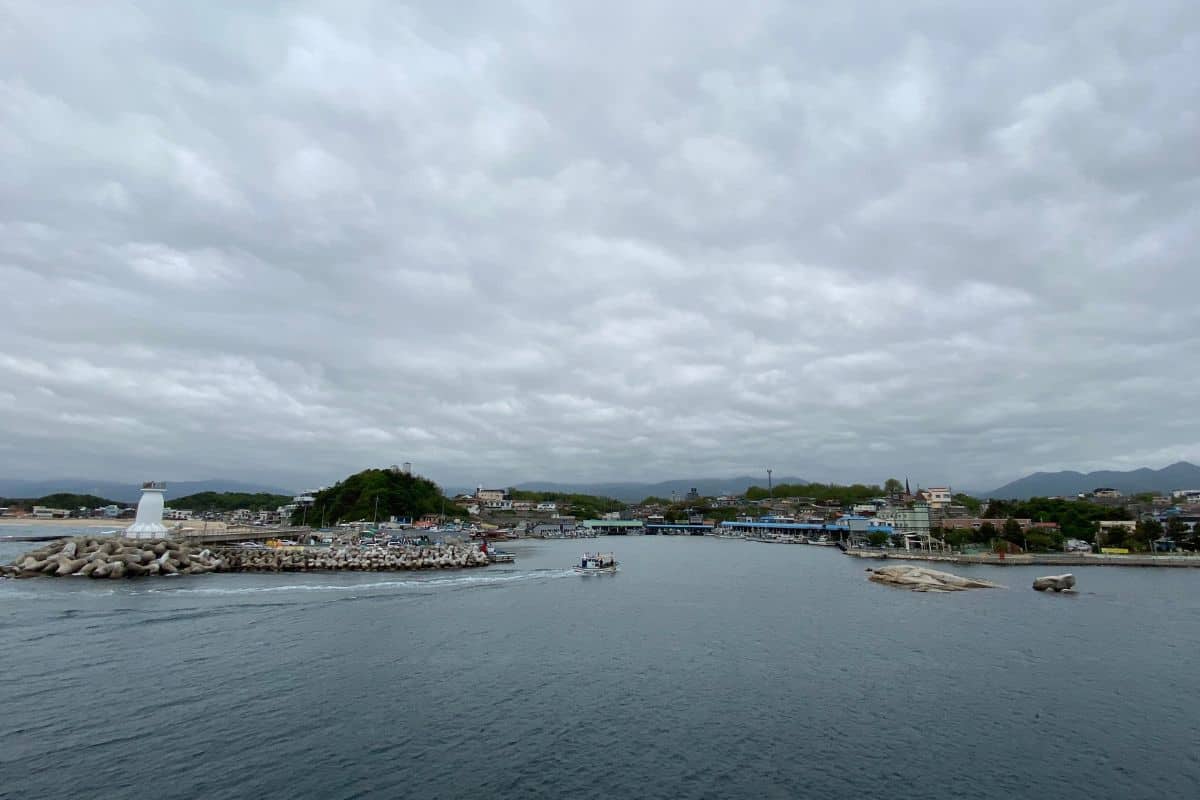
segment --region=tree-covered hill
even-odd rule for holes
[[[124,504],[99,496],[87,494],[64,493],[60,492],[37,498],[0,498],[0,506],[19,508],[29,510],[36,506],[40,506],[75,511],[80,508],[92,509],[105,506],[114,505],[123,506]]]
[[[772,496],[776,498],[793,497],[808,497],[820,502],[833,500],[845,505],[857,502],[864,502],[884,494],[884,489],[878,486],[857,484],[846,486],[816,483],[794,484],[783,483],[774,486],[773,490],[758,486],[750,486],[744,496],[749,500],[762,500]]]
[[[174,509],[204,512],[209,511],[226,512],[238,509],[261,510],[272,510],[292,502],[292,496],[264,493],[217,492],[208,491],[168,500],[166,506]]]
[[[417,519],[427,514],[443,514],[453,517],[467,517],[467,512],[445,497],[437,484],[425,478],[401,472],[381,469],[368,469],[348,477],[342,481],[314,495],[314,503],[305,515],[300,509],[293,515],[292,524],[319,525],[322,519],[329,524],[360,521],[385,521],[392,516]]]

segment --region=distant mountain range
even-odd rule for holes
[[[701,478],[663,481],[655,483],[623,482],[593,483],[564,483],[533,481],[520,484],[513,488],[526,491],[542,491],[594,495],[610,497],[626,502],[637,502],[649,496],[655,496],[670,499],[673,493],[681,498],[694,487],[701,496],[718,496],[728,494],[743,494],[748,487],[755,485],[767,486],[766,475],[756,477],[744,476],[725,478]],[[773,480],[773,485],[807,483],[806,479],[794,477],[778,477]]]
[[[1200,466],[1185,461],[1181,461],[1158,470],[1144,468],[1128,471],[1114,471],[1110,470],[1082,473],[1076,471],[1040,472],[1024,477],[988,492],[972,493],[981,498],[1011,499],[1027,499],[1031,497],[1062,496],[1072,496],[1104,487],[1117,489],[1124,494],[1131,494],[1150,491],[1168,493],[1173,490],[1200,488]]]
[[[0,479],[0,497],[17,498],[37,498],[56,493],[87,494],[108,498],[116,502],[135,503],[141,496],[140,483],[130,483],[81,479],[53,479],[39,480],[17,479]],[[165,497],[169,500],[203,492],[217,492],[269,493],[292,496],[294,492],[276,487],[230,480],[212,479],[213,480],[168,482]]]

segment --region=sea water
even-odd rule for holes
[[[517,563],[474,570],[419,573],[233,574],[116,581],[45,579],[0,582],[0,796],[17,798],[416,797],[891,797],[1200,797],[1200,570],[1079,567],[1076,595],[1036,594],[1029,583],[1047,568],[958,567],[1009,588],[923,595],[867,582],[864,562],[826,548],[689,537],[611,537],[594,540],[510,542]],[[585,549],[614,551],[622,566],[615,576],[577,576],[569,570]],[[5,561],[33,545],[0,545]]]

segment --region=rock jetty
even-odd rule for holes
[[[355,571],[382,571],[461,568],[484,566],[490,563],[487,555],[470,547],[452,545],[400,548],[341,548],[255,549],[225,548],[212,550],[169,539],[80,538],[60,540],[23,555],[10,565],[0,567],[0,576],[18,578],[74,576],[111,579],[180,574],[190,575],[214,572],[281,572],[346,570]]]
[[[979,588],[1002,588],[997,584],[987,581],[962,577],[945,572],[912,565],[897,565],[868,570],[870,581],[905,588],[920,592],[948,592]]]
[[[1073,591],[1076,582],[1073,574],[1068,573],[1060,575],[1039,577],[1034,579],[1032,587],[1034,590],[1041,591],[1052,590],[1056,592],[1069,591]]]
[[[123,578],[180,574],[201,574],[225,570],[226,562],[207,549],[202,549],[169,539],[79,538],[59,540],[19,557],[14,563],[1,569],[6,576],[22,578],[81,576],[93,578]]]
[[[491,563],[488,555],[474,548],[452,544],[448,545],[401,548],[308,548],[293,550],[265,550],[235,549],[220,551],[229,571],[276,572],[318,571],[384,571],[465,568],[485,566]]]

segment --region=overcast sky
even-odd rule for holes
[[[1034,469],[1155,467],[1200,456],[1200,2],[1173,2],[558,2],[336,2],[320,3],[0,3],[0,476],[126,479],[231,477],[297,487],[400,461],[448,485],[760,474],[878,482],[891,475],[985,490]]]

